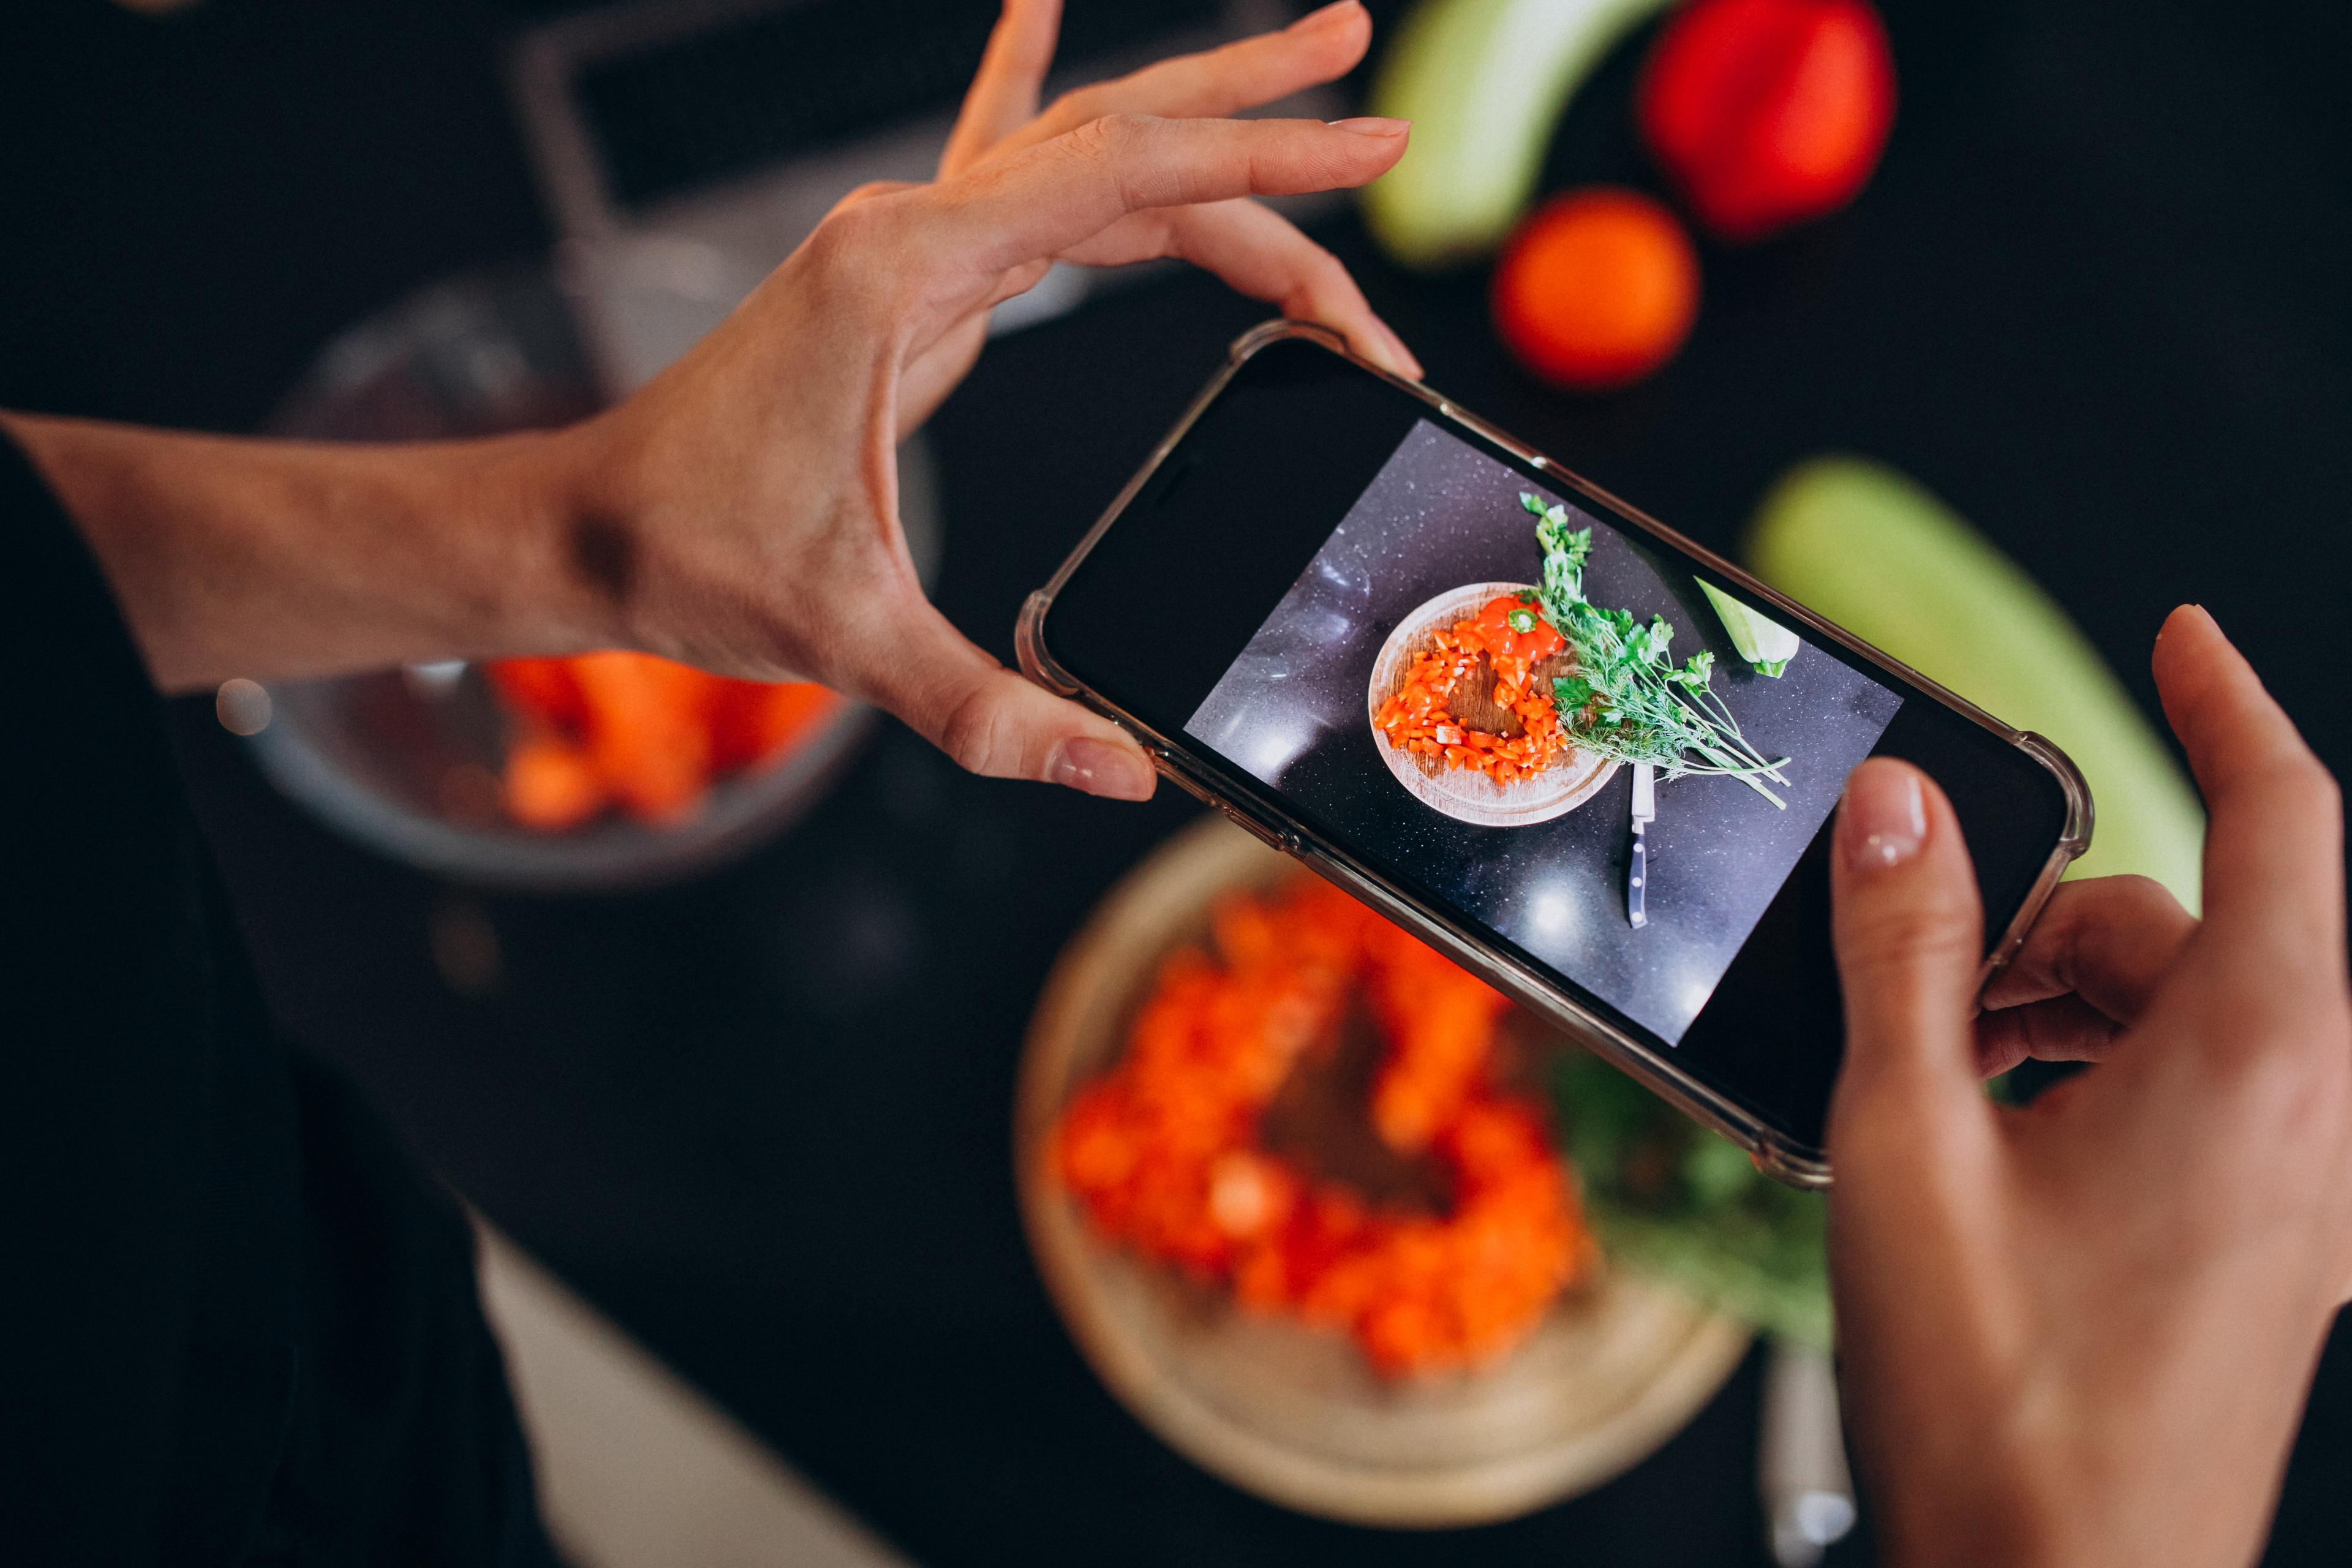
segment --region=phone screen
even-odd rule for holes
[[[1521,460],[1315,344],[1285,342],[1245,363],[1074,574],[1048,624],[1052,648],[1072,671],[1219,765],[1232,790],[1253,795],[1525,963],[1810,1150],[1818,1148],[1841,1038],[1827,914],[1827,827],[1852,768],[1876,752],[1918,760],[1951,793],[1971,842],[1995,936],[2020,906],[2063,830],[2064,794],[2049,773],[2000,736],[1841,646],[1800,633],[1666,538],[1556,472]]]
[[[1679,1044],[1836,805],[1847,773],[1870,754],[1903,702],[1903,693],[1830,657],[1727,595],[1722,607],[1677,560],[1423,419],[1416,421],[1183,726],[1183,731],[1369,851],[1669,1044]],[[1541,531],[1556,539],[1549,604]],[[1634,865],[1636,782],[1644,811]]]

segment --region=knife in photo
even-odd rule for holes
[[[1633,768],[1632,800],[1632,843],[1627,896],[1629,921],[1632,928],[1640,929],[1647,926],[1646,901],[1647,866],[1646,826],[1656,816],[1654,764],[1637,762]]]

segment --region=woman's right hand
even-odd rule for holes
[[[1832,1111],[1832,1255],[1844,1397],[1881,1542],[1895,1564],[2243,1564],[2259,1551],[2316,1356],[2337,1308],[2352,1294],[2352,1001],[2347,1001],[2341,795],[2336,783],[2203,610],[2183,607],[2166,623],[2154,654],[2157,683],[2210,808],[2202,925],[2150,882],[2117,878],[2065,885],[1979,1013],[1974,992],[1983,948],[1978,890],[1950,805],[1924,773],[1890,759],[1867,763],[1851,779],[1834,837],[1835,933],[1847,1007],[1847,1050]],[[1990,1102],[1979,1077],[2028,1055],[2101,1062],[2018,1109]]]

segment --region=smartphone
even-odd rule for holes
[[[1827,873],[1832,819],[1849,772],[1874,753],[1912,760],[1946,789],[1966,835],[1987,912],[1986,980],[2011,956],[2067,864],[2088,845],[2093,806],[2080,773],[2046,740],[2011,728],[1434,394],[1357,361],[1321,329],[1278,321],[1251,331],[1022,616],[1017,641],[1024,671],[1129,730],[1171,779],[1381,910],[1747,1151],[1765,1173],[1801,1187],[1829,1184],[1823,1122],[1842,1054],[1843,1016],[1830,940]]]

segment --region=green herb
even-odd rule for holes
[[[1797,1192],[1762,1176],[1737,1146],[1691,1122],[1629,1078],[1581,1050],[1563,1050],[1554,1065],[1550,1087],[1569,1152],[1579,1171],[1588,1216],[1612,1257],[1678,1285],[1706,1302],[1771,1331],[1826,1348],[1831,1338],[1831,1310],[1826,1279],[1825,1204],[1820,1194]]]
[[[1537,533],[1546,554],[1538,596],[1545,616],[1574,650],[1578,673],[1554,681],[1555,702],[1566,731],[1577,746],[1630,763],[1651,763],[1669,779],[1689,773],[1737,776],[1778,808],[1786,805],[1763,781],[1787,785],[1786,757],[1769,761],[1745,740],[1736,719],[1711,688],[1714,655],[1702,651],[1677,667],[1668,653],[1675,630],[1661,616],[1643,624],[1622,608],[1602,608],[1584,597],[1581,575],[1592,547],[1591,529],[1569,530],[1567,510],[1521,491],[1522,506],[1538,518]]]

